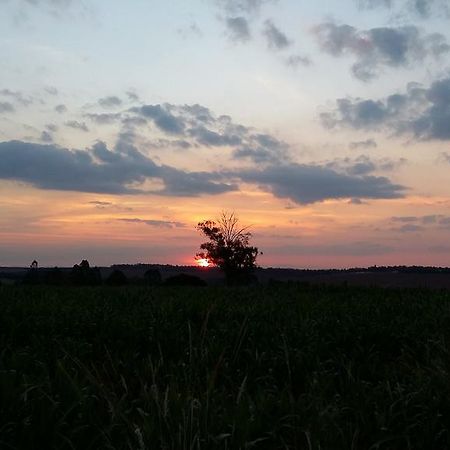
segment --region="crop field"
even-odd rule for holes
[[[299,284],[238,288],[50,287],[2,286],[0,292],[0,449],[204,449],[450,449],[450,291],[319,286],[312,287]]]

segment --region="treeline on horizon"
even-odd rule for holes
[[[66,286],[125,286],[130,284],[137,285],[157,286],[161,285],[168,286],[206,286],[206,282],[200,278],[195,276],[181,273],[167,278],[163,280],[160,271],[154,268],[150,268],[140,277],[127,277],[121,270],[115,269],[105,277],[103,278],[99,267],[91,267],[87,260],[82,260],[80,264],[75,264],[71,269],[67,268],[44,268],[30,267],[24,276],[8,277],[20,285],[43,285]],[[2,274],[0,271],[0,279]]]
[[[409,266],[405,265],[389,266],[382,266],[375,265],[367,267],[337,268],[323,269],[312,269],[306,268],[300,269],[296,268],[274,267],[258,267],[254,270],[272,271],[275,270],[289,272],[326,273],[335,273],[350,272],[348,273],[363,272],[414,273],[450,273],[450,267],[430,266],[421,266],[417,265]],[[207,268],[190,265],[157,264],[151,263],[137,263],[135,264],[114,264],[109,267],[120,269],[139,268],[169,268],[190,269],[207,270],[216,269],[215,267]]]

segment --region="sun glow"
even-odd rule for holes
[[[210,265],[210,261],[208,259],[204,258],[198,258],[200,259],[196,259],[198,266],[203,267],[209,267]]]

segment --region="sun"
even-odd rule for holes
[[[210,261],[208,259],[204,258],[198,258],[200,259],[196,259],[198,266],[203,267],[209,267],[210,265]]]

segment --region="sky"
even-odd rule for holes
[[[378,265],[450,265],[450,3],[446,0],[329,0],[318,2],[298,0],[76,0],[0,0],[0,266],[27,266],[36,258],[41,266],[70,266],[87,258],[92,265],[134,263],[195,264],[194,257],[204,239],[195,228],[199,221],[218,218],[222,211],[235,212],[242,224],[251,226],[253,244],[263,252],[257,261],[263,267],[336,268]]]

